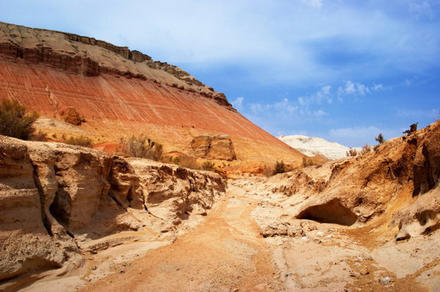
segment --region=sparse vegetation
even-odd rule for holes
[[[283,173],[287,171],[286,166],[283,161],[277,161],[275,164],[273,172],[274,176],[276,174]]]
[[[412,124],[410,125],[410,129],[403,132],[405,134],[410,135],[415,132],[417,131],[418,123],[419,122]]]
[[[361,155],[371,152],[372,149],[370,145],[366,144],[365,147],[364,145],[361,151]]]
[[[262,174],[267,177],[269,177],[273,175],[274,173],[274,169],[272,167],[265,165],[263,169]]]
[[[204,170],[213,171],[215,169],[215,165],[211,162],[210,161],[206,161],[202,164],[201,168]]]
[[[0,134],[3,135],[17,138],[27,140],[34,131],[33,124],[39,117],[36,112],[28,112],[25,107],[15,100],[3,99],[0,108]]]
[[[304,167],[311,166],[315,164],[311,158],[309,158],[303,157],[303,162],[302,160],[303,166]]]
[[[64,143],[72,145],[76,145],[85,147],[89,147],[91,148],[93,144],[91,139],[85,136],[79,136],[77,137],[69,137],[66,141],[65,139]]]
[[[350,157],[354,157],[358,155],[358,151],[356,149],[350,148],[348,152],[347,150],[347,156]]]
[[[374,139],[380,144],[383,144],[385,141],[383,136],[382,133],[378,133],[380,134]]]
[[[144,134],[139,136],[131,136],[128,140],[122,139],[121,142],[121,152],[122,152],[134,157],[138,157],[156,160],[156,161],[161,159],[163,151],[163,146],[160,144],[148,138]]]

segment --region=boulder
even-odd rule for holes
[[[213,159],[226,160],[230,161],[236,159],[236,156],[234,148],[233,143],[230,137],[226,135],[217,135],[213,136],[204,135],[193,138],[191,142],[191,147],[195,156],[200,158]]]

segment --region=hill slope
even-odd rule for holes
[[[87,121],[79,127],[86,134],[94,138],[95,143],[117,143],[122,136],[144,133],[163,144],[167,151],[190,151],[189,145],[193,137],[204,134],[226,134],[231,136],[239,160],[272,162],[278,158],[295,163],[300,163],[302,155],[252,123],[231,107],[224,94],[215,91],[176,66],[154,61],[148,56],[137,51],[131,51],[126,47],[120,47],[92,38],[59,32],[0,23],[0,98],[9,98],[16,99],[26,106],[49,118],[58,118],[63,110],[74,107]]]
[[[303,154],[309,156],[321,155],[328,159],[333,160],[344,158],[348,155],[345,154],[351,149],[348,147],[335,142],[330,142],[322,138],[316,137],[311,137],[300,135],[291,135],[289,136],[282,136],[278,137],[280,140],[299,151]]]

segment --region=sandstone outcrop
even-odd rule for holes
[[[354,158],[333,162],[329,162],[321,166],[313,166],[278,175],[268,179],[266,183],[266,188],[270,188],[270,192],[283,194],[289,198],[290,212],[295,218],[312,220],[322,223],[332,223],[349,226],[367,223],[378,217],[385,218],[391,226],[398,227],[400,231],[393,235],[398,239],[429,233],[438,228],[440,215],[438,205],[440,154],[440,123],[437,122],[410,135],[388,141],[370,152]]]
[[[83,261],[82,252],[88,242],[122,230],[137,230],[145,228],[156,234],[177,231],[177,226],[194,214],[205,214],[211,208],[215,201],[225,190],[225,182],[218,174],[211,172],[195,171],[142,159],[125,159],[88,148],[55,143],[31,142],[0,136],[0,238],[0,280],[8,279],[22,274],[67,266],[71,269],[80,266]]]
[[[233,142],[237,159],[244,161],[264,161],[270,163],[283,159],[299,166],[304,156],[250,122],[231,107],[224,94],[215,91],[179,68],[163,62],[156,62],[144,54],[91,38],[47,30],[33,29],[0,22],[0,99],[6,98],[15,99],[31,110],[38,111],[43,118],[62,119],[60,112],[69,108],[75,109],[81,116],[67,121],[79,125],[76,130],[65,127],[61,129],[55,125],[42,128],[44,132],[57,135],[76,136],[78,131],[92,139],[95,145],[115,145],[128,136],[143,134],[163,145],[165,152],[176,151],[185,152],[190,144],[193,137],[207,134],[211,136],[228,134]],[[117,147],[102,147],[109,151]]]
[[[225,135],[219,135],[213,136],[203,135],[194,138],[191,142],[191,147],[196,157],[210,159],[227,160],[231,161],[236,159],[236,156],[233,143],[229,136]]]

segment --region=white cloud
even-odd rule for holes
[[[304,2],[315,8],[321,8],[323,5],[323,0],[303,0],[303,2]]]
[[[372,87],[372,89],[376,91],[381,90],[385,89],[384,88],[382,84],[374,84]]]
[[[331,88],[333,88],[329,85],[326,85],[321,87],[318,91],[313,94],[309,96],[303,96],[298,98],[297,101],[301,106],[307,106],[315,104],[319,105],[324,104],[331,104],[333,101],[331,94]]]
[[[375,126],[369,126],[365,127],[353,127],[330,129],[328,135],[329,138],[342,144],[353,147],[357,147],[362,146],[366,144],[372,145],[376,143],[374,139],[380,133],[384,134],[385,139],[393,138],[401,135],[400,129],[381,129]]]
[[[397,110],[396,115],[401,118],[422,119],[426,118],[433,119],[440,119],[440,109],[436,108],[438,109],[423,110],[419,109],[401,109]]]
[[[437,24],[417,22],[409,19],[406,14],[390,13],[386,10],[387,5],[378,0],[370,10],[360,5],[351,5],[345,1],[301,0],[281,1],[229,0],[220,1],[178,0],[148,1],[134,0],[128,5],[119,1],[52,1],[46,0],[38,1],[16,0],[12,1],[0,1],[0,19],[35,27],[43,27],[88,35],[145,52],[160,60],[180,64],[186,69],[199,68],[218,68],[224,66],[244,67],[250,74],[245,76],[255,82],[300,84],[322,82],[328,83],[353,76],[376,76],[389,73],[394,69],[415,72],[432,67],[439,63],[440,36]],[[320,58],[330,47],[343,55],[353,53],[372,56],[364,67],[357,62],[345,63],[343,67],[334,68],[332,59],[327,63]],[[409,0],[411,12],[428,11],[434,7],[430,1]],[[342,47],[339,40],[347,41]]]
[[[241,109],[243,104],[244,98],[245,97],[238,97],[233,101],[230,103],[234,106],[233,107],[239,110]]]
[[[355,82],[349,80],[347,81],[346,81],[344,86],[339,86],[337,91],[338,95],[342,96],[343,95],[355,95],[362,96],[370,94],[374,91],[379,91],[384,89],[384,86],[381,84],[373,84],[372,86],[368,86],[364,84]]]
[[[261,114],[263,113],[268,114],[266,113],[272,114],[276,116],[278,114],[291,114],[297,111],[299,107],[295,105],[290,102],[288,98],[285,98],[280,101],[272,103],[264,104],[258,103],[254,103],[250,105],[250,109],[253,115],[254,114]]]
[[[435,14],[432,6],[431,5],[430,1],[412,0],[410,0],[408,4],[408,8],[410,13],[414,14],[417,17],[423,17],[425,16],[431,19],[435,16]]]

